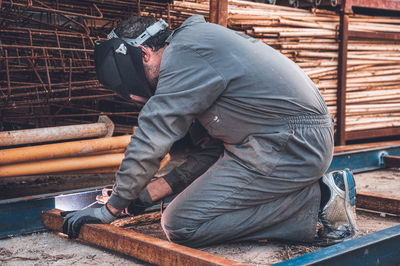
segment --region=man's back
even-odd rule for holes
[[[271,119],[288,116],[324,114],[328,113],[326,106],[317,88],[301,69],[294,63],[286,57],[265,44],[245,35],[227,29],[216,24],[206,23],[201,16],[193,16],[186,21],[174,34],[169,40],[170,44],[165,53],[173,53],[174,57],[179,56],[179,50],[184,46],[196,52],[214,68],[216,73],[225,80],[227,88],[216,103],[221,104],[226,103],[250,112],[259,113],[265,118]],[[166,65],[170,62],[163,62],[162,67]]]

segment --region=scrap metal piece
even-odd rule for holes
[[[183,246],[170,242],[152,237],[129,230],[117,227],[107,224],[86,224],[81,227],[79,239],[92,244],[130,256],[157,265],[194,265],[198,266],[203,265],[243,265],[238,262],[221,257],[198,250]],[[60,210],[50,210],[44,212],[42,216],[44,225],[51,230],[61,232],[63,219],[60,215]]]

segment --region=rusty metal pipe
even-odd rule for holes
[[[0,165],[22,162],[52,159],[64,157],[75,156],[98,152],[111,151],[115,149],[126,148],[130,140],[130,136],[128,135],[123,136],[95,139],[52,144],[43,145],[27,147],[0,150]]]
[[[101,116],[98,123],[78,125],[55,127],[31,129],[24,130],[0,132],[0,146],[8,146],[32,143],[48,142],[53,141],[94,137],[111,137],[114,129],[114,125],[110,119],[106,116]]]
[[[73,158],[65,158],[32,162],[12,164],[10,165],[0,166],[0,177],[20,176],[44,174],[51,173],[63,172],[81,170],[91,169],[106,168],[118,167],[121,163],[124,157],[124,153],[119,153],[117,154],[110,154],[89,156]],[[159,166],[163,166],[169,161],[170,157],[168,154],[163,160]]]

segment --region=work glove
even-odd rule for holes
[[[68,235],[69,238],[77,238],[79,234],[80,229],[83,224],[91,224],[110,223],[118,218],[112,214],[107,208],[106,205],[99,208],[90,208],[78,211],[68,212],[61,213],[62,216],[65,216],[63,223],[63,233]]]

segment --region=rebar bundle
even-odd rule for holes
[[[103,38],[122,20],[132,15],[137,15],[139,10],[151,6],[153,14],[158,11],[166,11],[166,3],[121,1],[80,1],[64,1],[36,0],[30,1],[0,1],[0,118],[0,129],[17,129],[24,126],[50,126],[92,121],[102,114],[109,115],[116,123],[116,133],[130,133],[132,126],[136,124],[137,115],[142,105],[137,103],[130,103],[122,100],[113,92],[102,87],[97,80],[94,69],[94,40]]]

